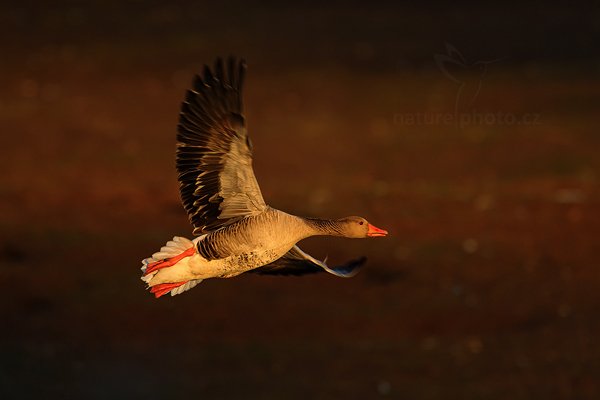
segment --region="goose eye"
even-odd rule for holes
[[[359,225],[363,225],[364,223],[365,222],[361,221],[360,220]]]

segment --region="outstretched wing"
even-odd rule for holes
[[[337,276],[344,277],[351,277],[357,274],[359,269],[366,261],[366,257],[362,257],[358,259],[350,261],[342,265],[334,267],[327,266],[325,262],[316,259],[301,250],[298,246],[295,246],[278,260],[266,265],[250,271],[261,274],[278,275],[301,275],[326,271]]]
[[[187,91],[185,100],[182,105],[177,137],[176,163],[182,203],[194,228],[194,234],[199,234],[214,230],[248,216],[260,213],[267,207],[262,196],[252,168],[251,144],[248,136],[242,111],[242,89],[246,66],[245,62],[229,58],[226,67],[221,59],[217,59],[213,72],[205,65],[203,77],[196,76],[191,89]]]

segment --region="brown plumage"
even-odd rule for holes
[[[242,90],[246,67],[245,62],[229,58],[226,64],[218,58],[212,71],[205,66],[203,77],[196,76],[182,104],[177,137],[176,163],[182,203],[194,228],[193,233],[202,235],[192,241],[182,238],[175,238],[151,257],[143,261],[143,279],[158,297],[169,292],[174,295],[189,289],[204,279],[212,277],[230,277],[249,271],[265,274],[298,275],[323,271],[345,277],[353,276],[365,261],[364,257],[337,267],[331,267],[305,253],[295,245],[298,241],[310,236],[325,235],[358,238],[373,236],[385,236],[387,232],[371,225],[361,217],[349,217],[337,220],[326,220],[297,217],[267,206],[263,198],[252,168],[252,147],[246,128],[242,105]]]

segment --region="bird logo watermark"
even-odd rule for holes
[[[449,80],[456,84],[456,91],[452,112],[395,113],[394,118],[394,123],[404,125],[454,125],[459,128],[463,128],[473,125],[535,125],[540,124],[540,113],[526,113],[518,114],[500,111],[492,112],[480,112],[476,110],[475,106],[484,85],[484,78],[491,68],[507,58],[505,57],[489,60],[469,61],[453,44],[445,43],[446,54],[434,53],[433,58],[438,70]]]
[[[483,79],[487,72],[490,65],[503,60],[503,58],[487,61],[482,61],[468,62],[466,58],[452,44],[445,43],[447,54],[435,54],[434,59],[440,71],[449,79],[458,85],[455,101],[455,115],[462,111],[466,111],[471,109],[481,91]]]

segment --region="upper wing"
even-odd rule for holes
[[[342,265],[334,267],[328,267],[324,261],[319,261],[301,250],[298,246],[294,246],[292,249],[279,259],[269,264],[250,271],[261,274],[280,275],[301,275],[326,271],[337,276],[344,277],[351,277],[358,273],[359,268],[366,261],[366,257],[362,257],[358,259],[350,261]]]
[[[236,221],[244,217],[262,212],[266,207],[252,168],[251,143],[246,131],[245,120],[242,114],[242,101],[241,94],[246,66],[245,62],[229,58],[227,62],[226,72],[222,59],[217,59],[213,72],[205,66],[203,77],[196,76],[193,83],[193,88],[187,91],[185,100],[182,105],[177,137],[176,163],[180,185],[180,194],[185,209],[194,228],[194,235],[213,230]]]

